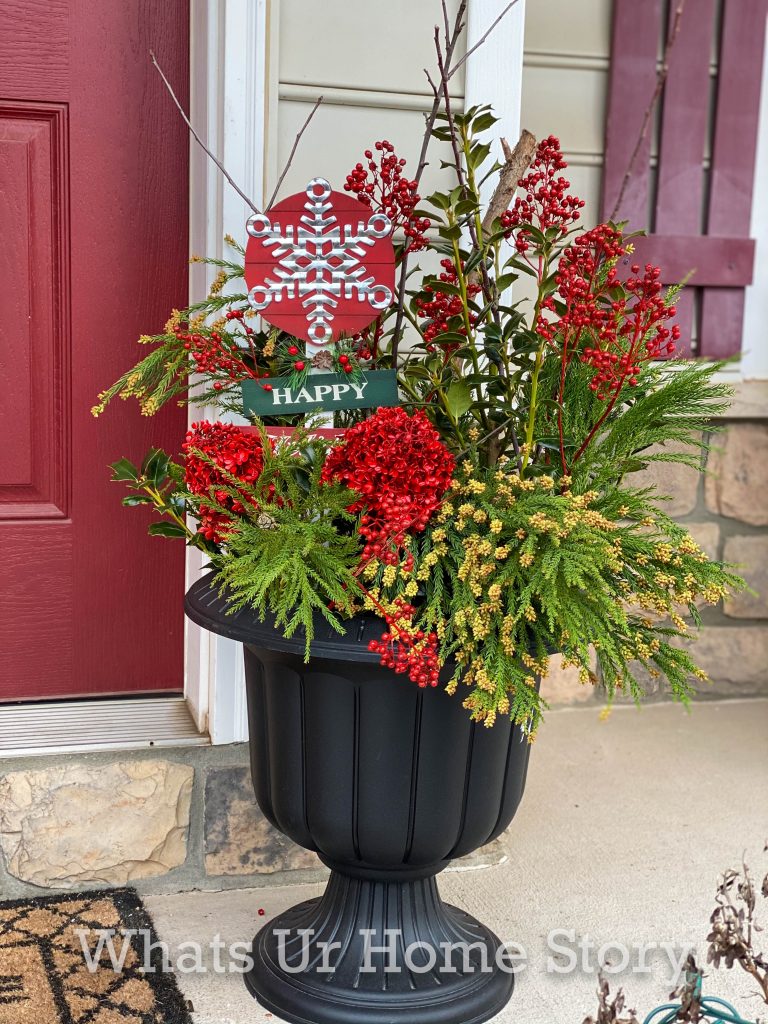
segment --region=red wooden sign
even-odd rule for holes
[[[286,198],[265,213],[251,216],[246,226],[249,236],[245,259],[245,276],[250,302],[266,321],[295,337],[319,346],[361,331],[392,303],[394,288],[394,252],[391,240],[391,222],[386,215],[369,211],[357,199],[332,190],[327,180],[318,177],[309,182],[306,191]]]

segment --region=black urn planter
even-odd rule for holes
[[[530,746],[518,728],[501,719],[491,730],[471,723],[460,699],[439,688],[422,689],[379,665],[378,656],[367,651],[369,640],[382,634],[382,622],[371,615],[352,619],[341,636],[320,619],[309,664],[303,659],[303,637],[288,639],[246,610],[231,615],[207,576],[186,594],[186,613],[196,624],[244,643],[252,773],[257,801],[268,821],[297,844],[315,852],[332,873],[324,896],[294,906],[258,931],[253,946],[254,967],[246,976],[247,986],[264,1007],[288,1021],[309,1024],[478,1024],[498,1014],[511,996],[514,979],[498,938],[474,917],[441,901],[435,876],[453,860],[471,852],[498,836],[512,821],[524,788]]]

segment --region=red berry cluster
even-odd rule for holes
[[[401,227],[410,242],[409,247],[412,252],[427,247],[427,240],[424,234],[431,224],[428,218],[416,216],[414,212],[420,200],[417,181],[405,178],[403,170],[407,162],[395,154],[393,145],[386,140],[376,142],[374,148],[378,156],[378,164],[370,148],[364,154],[367,166],[360,161],[347,176],[344,189],[356,195],[362,203],[381,211],[390,218],[394,230]]]
[[[562,254],[556,276],[557,292],[564,309],[555,321],[540,317],[536,327],[539,335],[561,347],[561,355],[566,364],[575,356],[596,370],[589,387],[602,400],[608,399],[619,392],[624,385],[636,386],[642,363],[673,354],[680,334],[679,326],[666,327],[666,323],[676,315],[676,307],[666,305],[663,298],[660,269],[647,264],[641,277],[639,265],[632,265],[630,277],[622,284],[618,279],[615,263],[628,252],[620,231],[607,224],[602,224],[577,238]],[[555,299],[551,296],[542,304],[547,311],[555,312]]]
[[[338,480],[360,494],[350,511],[364,510],[359,532],[365,540],[363,561],[376,558],[388,564],[397,564],[407,535],[424,530],[450,483],[454,466],[454,459],[421,409],[411,415],[399,407],[378,409],[374,415],[348,429],[340,442],[329,451],[322,472],[323,481]]]
[[[384,619],[389,627],[380,640],[370,640],[369,650],[380,655],[382,666],[393,670],[398,674],[408,674],[409,678],[420,687],[437,686],[440,668],[438,656],[438,638],[435,632],[426,633],[413,625],[416,608],[399,597],[392,604]]]
[[[514,244],[521,254],[527,251],[530,245],[524,225],[532,225],[544,231],[550,228],[557,228],[560,234],[565,234],[570,224],[579,218],[579,211],[584,205],[584,201],[567,193],[571,183],[561,176],[557,176],[557,172],[567,167],[560,148],[559,140],[552,135],[539,142],[530,170],[518,183],[525,194],[517,197],[511,208],[502,214],[500,222],[508,237],[519,227]]]
[[[176,327],[173,332],[183,344],[184,349],[189,351],[197,372],[211,376],[223,374],[233,380],[239,380],[248,374],[242,361],[226,346],[220,333],[214,330],[209,334],[186,331],[180,327]]]
[[[211,376],[225,376],[234,381],[241,380],[248,375],[259,379],[260,373],[243,361],[241,351],[235,339],[215,330],[205,334],[198,332],[186,330],[180,325],[173,328],[173,332],[190,354],[197,372]],[[230,309],[225,316],[226,321],[243,321],[245,313],[244,309]],[[249,339],[255,333],[251,327],[244,326],[245,338]],[[226,386],[223,382],[217,381],[213,384],[214,390],[220,390]]]
[[[349,340],[357,359],[366,362],[376,358],[378,354],[379,344],[384,334],[384,327],[380,316],[371,324],[356,334],[352,335]]]
[[[422,296],[416,297],[417,314],[427,322],[422,331],[428,351],[434,351],[436,346],[432,343],[441,335],[452,329],[465,335],[466,329],[463,323],[452,328],[450,321],[454,318],[461,317],[463,312],[463,301],[461,295],[444,292],[429,284],[425,284]],[[458,272],[451,258],[444,258],[440,264],[444,271],[439,276],[439,280],[452,285],[458,285]],[[467,283],[467,294],[470,299],[481,291],[481,286],[477,284]],[[458,347],[458,343],[439,346],[448,354]],[[474,323],[477,317],[470,311],[470,322]]]
[[[596,370],[590,386],[600,399],[607,399],[618,393],[624,385],[637,386],[642,364],[673,354],[681,332],[678,324],[668,328],[665,323],[676,316],[676,308],[665,303],[662,293],[661,270],[647,263],[642,274],[638,265],[631,266],[633,276],[625,282],[626,296],[613,305],[618,327],[617,334],[618,350],[610,351],[601,346],[584,348],[581,359]]]
[[[616,261],[626,253],[621,232],[607,224],[602,224],[575,239],[562,253],[555,278],[558,294],[565,308],[557,320],[551,321],[541,315],[536,326],[537,333],[551,342],[557,336],[569,359],[579,348],[584,331],[602,347],[609,347],[615,343],[617,326],[614,306],[609,295],[616,283]],[[555,298],[549,295],[542,304],[544,310],[555,312]]]
[[[264,465],[264,456],[261,439],[256,432],[248,432],[231,424],[203,421],[192,425],[182,446],[186,458],[185,479],[190,492],[202,496],[213,496],[218,503],[235,514],[242,514],[245,510],[243,503],[223,489],[234,486],[217,467],[247,484],[254,484],[262,473]],[[207,539],[220,543],[225,540],[227,530],[232,524],[231,518],[214,507],[200,505],[201,520],[199,529]],[[215,465],[202,460],[196,452],[205,454]],[[255,505],[250,497],[243,495],[243,500]]]

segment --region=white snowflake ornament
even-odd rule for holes
[[[263,214],[253,214],[247,222],[248,240],[245,261],[245,276],[250,304],[272,325],[317,347],[361,331],[393,302],[395,253],[391,242],[392,227],[390,219],[382,213],[371,212],[356,199],[333,190],[324,178],[313,178],[304,192],[288,197]]]

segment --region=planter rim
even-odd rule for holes
[[[191,586],[185,597],[185,613],[195,623],[215,633],[259,649],[295,654],[304,659],[305,649],[305,630],[300,626],[292,637],[286,638],[269,612],[261,622],[253,609],[247,607],[234,612],[230,611],[226,595],[220,595],[215,580],[215,572],[211,571]],[[311,647],[311,656],[323,659],[362,662],[380,664],[380,655],[368,650],[369,640],[380,638],[385,627],[380,618],[370,613],[360,614],[345,622],[345,633],[337,633],[320,613],[314,615],[314,637]]]

